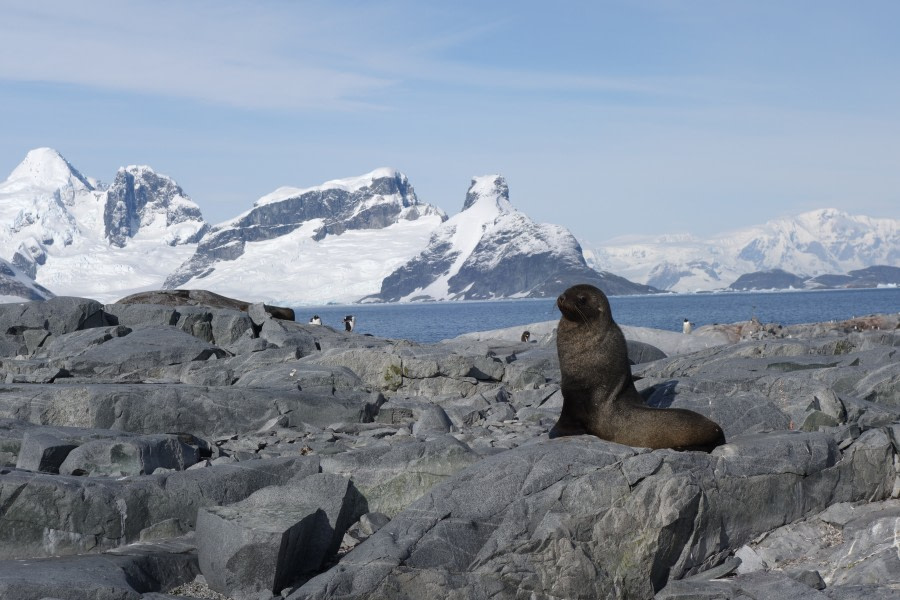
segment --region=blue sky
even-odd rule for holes
[[[247,210],[255,199],[283,185],[304,187],[390,165],[406,173],[421,199],[456,214],[472,176],[500,172],[508,179],[512,203],[537,221],[566,225],[582,242],[597,243],[625,234],[718,233],[817,208],[831,207],[869,216],[900,218],[900,3],[892,1],[693,1],[495,2],[345,2],[111,1],[71,2],[6,0],[0,6],[0,175],[9,174],[30,148],[55,147],[85,174],[110,182],[119,166],[144,163],[174,178],[215,223]]]

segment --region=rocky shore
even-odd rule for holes
[[[702,328],[689,335],[624,327],[638,389],[652,406],[689,408],[721,424],[729,442],[710,453],[632,448],[586,436],[546,438],[562,407],[553,323],[530,326],[531,342],[521,342],[521,328],[469,335],[435,344],[378,338],[295,322],[263,304],[115,303],[64,297],[40,302],[0,305],[0,523],[0,599],[152,600],[202,598],[321,600],[361,598],[536,599],[610,598],[661,599],[897,598],[900,593],[900,336],[897,315],[873,315],[857,321],[790,326],[750,323]]]

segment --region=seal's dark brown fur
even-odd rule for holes
[[[563,406],[559,420],[550,432],[550,437],[588,433],[609,441],[639,447],[708,451],[726,442],[722,429],[710,419],[689,410],[652,408],[645,405],[632,380],[624,335],[612,318],[609,303],[604,293],[593,285],[581,284],[569,288],[556,301],[562,314],[557,333],[557,346],[561,371]]]

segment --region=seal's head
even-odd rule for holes
[[[594,286],[587,284],[579,284],[569,288],[558,297],[557,305],[562,314],[563,319],[579,323],[587,323],[591,321],[598,321],[603,324],[612,323],[611,310],[607,297],[601,290]]]

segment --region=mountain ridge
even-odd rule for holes
[[[686,292],[725,289],[742,275],[777,268],[809,277],[826,274],[841,274],[879,264],[900,265],[900,220],[854,215],[832,208],[825,208],[771,220],[765,223],[701,239],[693,236],[640,237],[630,236],[599,245],[589,245],[585,253],[589,264],[595,268],[607,268],[635,281],[651,285],[667,291]]]
[[[214,226],[205,221],[198,206],[173,179],[141,164],[119,168],[111,185],[81,173],[55,149],[33,149],[0,186],[0,247],[18,283],[30,278],[43,292],[87,296],[109,302],[138,291],[189,286],[267,302],[318,304],[334,302],[508,298],[554,295],[568,283],[591,282],[611,294],[726,289],[742,275],[779,267],[807,278],[843,276],[852,270],[900,263],[900,221],[851,215],[835,209],[821,209],[704,239],[680,232],[653,237],[629,235],[600,246],[583,246],[564,226],[536,223],[510,203],[507,180],[498,174],[474,177],[467,191],[462,210],[450,218],[440,208],[420,201],[406,175],[390,166],[309,187],[282,186],[254,201],[249,209]]]
[[[509,188],[505,178],[499,175],[487,175],[473,178],[466,195],[462,210],[442,224],[433,232],[426,249],[384,279],[380,292],[364,299],[370,301],[448,300],[554,296],[575,282],[592,283],[610,293],[649,293],[656,290],[628,282],[609,273],[599,273],[589,268],[584,260],[581,248],[574,236],[562,226],[536,223],[513,207],[509,199]]]

